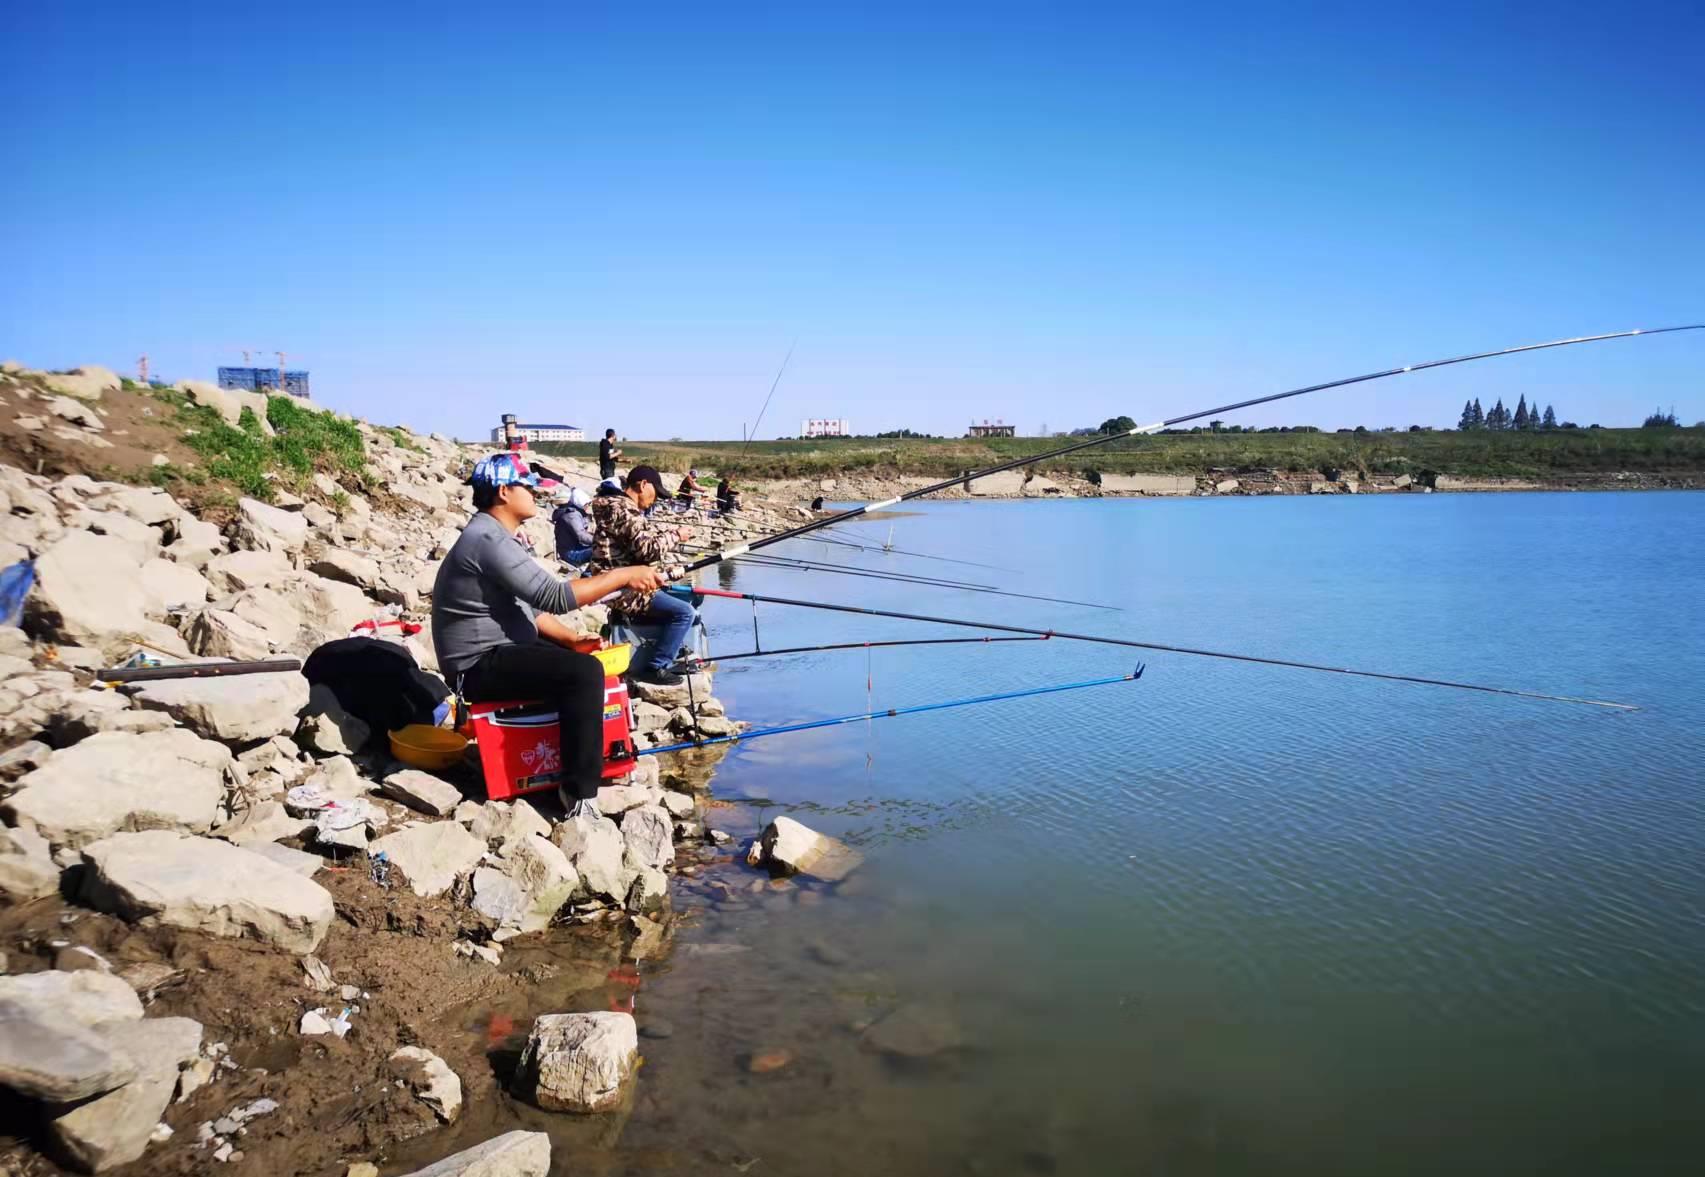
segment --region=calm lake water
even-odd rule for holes
[[[869,861],[843,888],[713,899],[682,892],[693,918],[666,962],[645,967],[637,1014],[669,1037],[643,1039],[642,1097],[619,1133],[558,1126],[557,1172],[786,1174],[1602,1174],[1699,1172],[1705,1135],[1705,494],[1677,493],[941,503],[893,519],[896,546],[1023,570],[1002,572],[795,542],[792,554],[1120,604],[1113,613],[829,575],[740,567],[721,582],[752,591],[1011,622],[1628,701],[1631,714],[1153,653],[1141,682],[761,740],[734,750],[717,772],[715,823],[742,834],[782,811],[861,846]],[[727,663],[717,689],[738,717],[763,725],[1123,672],[1138,652],[1061,641],[823,654]],[[922,625],[761,607],[763,643],[775,646],[951,633]],[[904,1066],[862,1047],[857,1029],[901,1004],[956,1048]],[[751,648],[751,607],[719,600],[706,606],[715,650]],[[791,1051],[792,1063],[771,1075],[746,1072],[752,1051]],[[887,520],[836,532],[886,538]],[[722,875],[742,888],[757,875],[729,865]]]

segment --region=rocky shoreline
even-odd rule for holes
[[[299,658],[366,621],[427,615],[433,572],[470,512],[461,471],[484,449],[357,422],[373,478],[342,481],[325,471],[203,514],[157,487],[0,465],[0,568],[32,558],[36,578],[18,625],[0,627],[0,1103],[7,1111],[0,1172],[193,1173],[224,1163],[270,1173],[376,1174],[405,1143],[419,1157],[468,1102],[509,1095],[539,1109],[600,1117],[632,1101],[638,1060],[632,1008],[541,1014],[506,1067],[445,1024],[451,1011],[539,986],[563,965],[507,966],[504,952],[544,936],[572,946],[573,969],[614,979],[667,952],[676,926],[672,890],[712,866],[734,866],[735,837],[719,828],[706,791],[720,747],[642,758],[635,773],[600,790],[597,815],[566,820],[554,797],[488,802],[475,766],[430,773],[393,761],[383,740],[295,671],[109,686],[93,673],[141,653],[159,660]],[[53,425],[68,447],[121,432],[118,380],[85,368],[60,385],[13,367],[0,381],[0,417]],[[634,686],[635,741],[642,747],[737,731],[704,672],[682,687]],[[757,880],[844,866],[850,851],[781,817],[744,852]],[[508,1132],[416,1172],[539,1175],[549,1169],[550,1139],[542,1132]],[[245,405],[202,385],[182,391],[235,422]],[[426,669],[435,667],[429,630],[398,639]],[[696,542],[711,547],[736,533],[715,521],[695,520]],[[596,606],[566,616],[569,626],[594,634],[606,618]],[[778,529],[786,520],[754,504],[740,528]],[[538,551],[551,551],[547,519],[528,523]]]

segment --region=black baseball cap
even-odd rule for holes
[[[625,488],[633,488],[644,482],[651,483],[659,497],[667,497],[668,493],[665,488],[661,475],[655,468],[648,465],[640,465],[632,468],[626,477],[624,484]]]

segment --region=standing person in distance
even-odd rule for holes
[[[470,478],[476,512],[438,569],[433,595],[432,632],[441,667],[460,697],[472,702],[512,699],[543,700],[555,706],[561,730],[562,794],[565,806],[594,805],[603,770],[604,669],[597,659],[571,649],[575,635],[556,616],[618,591],[652,591],[664,583],[657,570],[644,566],[612,568],[592,577],[564,580],[548,574],[514,538],[522,523],[539,513],[533,490],[540,479],[509,453],[482,458]]]
[[[613,428],[607,428],[600,444],[600,479],[611,479],[615,474],[617,461],[622,455],[622,451],[616,443],[617,435]]]
[[[689,533],[684,529],[665,528],[644,514],[668,493],[656,468],[642,465],[630,469],[620,494],[596,497],[591,506],[595,527],[594,549],[590,567],[594,573],[636,563],[653,564],[666,560]],[[692,604],[666,593],[637,588],[624,591],[611,605],[612,614],[619,614],[630,623],[663,627],[663,632],[645,665],[634,668],[629,677],[640,682],[664,686],[679,685],[684,679],[669,669],[676,660],[696,618]]]

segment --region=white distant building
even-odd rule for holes
[[[571,425],[555,424],[530,424],[517,422],[512,426],[519,438],[531,442],[563,441],[576,442],[585,440],[584,430]],[[507,444],[506,425],[491,429],[491,442],[502,444]]]
[[[852,437],[850,422],[845,419],[808,419],[801,422],[799,436],[803,438],[832,437]]]

